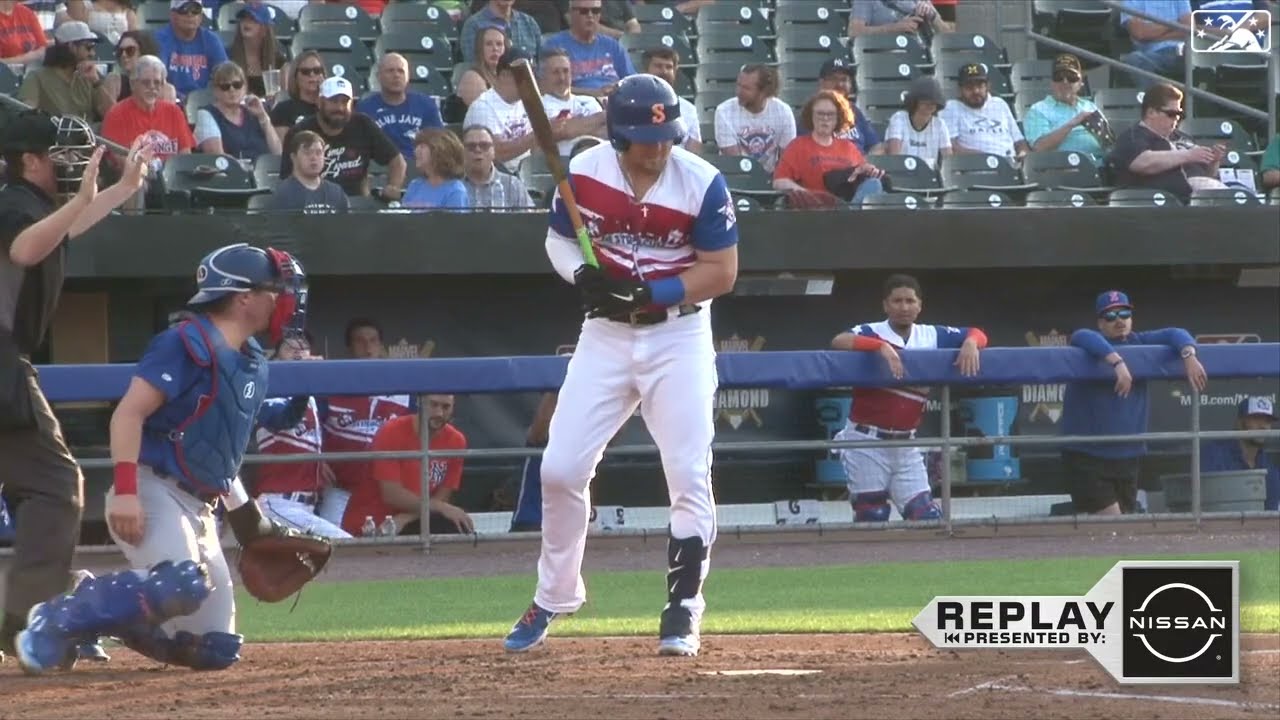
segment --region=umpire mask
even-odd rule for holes
[[[49,157],[54,162],[58,199],[65,202],[79,192],[83,174],[97,143],[95,135],[91,127],[82,118],[66,115],[52,119],[56,129],[54,144],[49,149]]]

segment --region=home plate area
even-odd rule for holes
[[[919,636],[907,634],[829,635],[706,636],[699,658],[656,657],[654,638],[550,638],[545,648],[523,655],[505,655],[498,640],[250,644],[243,650],[243,660],[227,672],[203,673],[160,667],[116,645],[110,664],[80,665],[71,674],[24,678],[11,661],[0,667],[1,718],[129,717],[236,718],[482,718],[486,717],[611,718],[982,718],[1275,718],[1280,712],[1280,635],[1243,635],[1242,684],[1224,686],[1119,686],[1080,651],[935,651]]]

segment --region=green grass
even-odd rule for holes
[[[919,562],[848,566],[713,570],[705,588],[710,606],[702,627],[706,633],[882,632],[911,630],[910,620],[936,595],[1084,595],[1118,559],[1235,559],[1241,561],[1241,613],[1244,632],[1280,632],[1280,553],[1271,550],[1236,553],[953,562]],[[536,579],[530,574],[479,578],[424,579],[311,584],[305,591],[297,608],[290,613],[291,601],[271,605],[259,603],[241,592],[238,599],[238,630],[255,641],[435,638],[501,638],[530,600]],[[663,569],[641,572],[599,572],[587,574],[589,602],[577,615],[557,625],[556,635],[652,635],[659,611],[665,601]]]

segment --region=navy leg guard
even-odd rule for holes
[[[941,520],[943,516],[939,506],[935,503],[930,491],[926,490],[912,497],[900,511],[905,520]]]
[[[851,500],[855,522],[888,522],[891,512],[888,492],[881,491],[879,492],[868,492],[855,494]]]
[[[160,627],[142,623],[138,623],[118,636],[121,642],[136,652],[161,663],[186,667],[196,670],[222,670],[240,660],[238,653],[243,641],[243,635],[211,632],[198,636],[186,631],[179,631],[171,639]]]
[[[103,635],[115,635],[139,622],[158,625],[170,619],[195,612],[212,591],[206,568],[188,559],[177,564],[167,561],[157,564],[144,580],[131,570],[84,580],[72,591],[33,607],[29,613],[27,629],[18,636],[17,648],[20,664],[28,673],[37,674],[62,666],[77,643]]]

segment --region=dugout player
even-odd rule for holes
[[[95,149],[96,138],[85,121],[69,116],[59,118],[40,111],[27,111],[15,117],[0,136],[0,150],[5,162],[5,187],[0,192],[0,236],[4,251],[0,256],[0,456],[4,464],[0,488],[15,520],[14,554],[5,591],[3,620],[0,624],[0,656],[12,651],[16,634],[25,627],[27,614],[33,604],[70,588],[72,555],[79,536],[83,499],[83,476],[68,448],[58,422],[40,388],[29,357],[43,346],[62,291],[68,240],[80,236],[133,195],[144,182],[151,153],[134,148],[119,182],[99,192],[96,178],[104,149]]]
[[[144,353],[110,421],[110,445],[115,478],[106,499],[108,529],[133,568],[82,582],[73,592],[45,598],[30,611],[28,628],[17,635],[16,650],[24,671],[38,675],[63,666],[69,646],[100,634],[115,637],[128,647],[159,662],[204,670],[224,669],[237,661],[243,637],[236,634],[233,588],[212,512],[219,501],[226,502],[228,522],[241,546],[276,529],[242,487],[237,475],[267,388],[268,362],[254,335],[269,330],[274,342],[301,329],[306,303],[305,277],[299,264],[287,253],[240,244],[221,248],[203,258],[196,273],[198,292],[188,301],[196,316],[156,335]]]
[[[956,365],[965,376],[977,375],[980,366],[979,351],[987,345],[987,335],[979,328],[916,324],[923,307],[923,294],[918,281],[912,276],[894,273],[883,284],[882,303],[887,318],[883,321],[858,325],[834,337],[830,345],[837,350],[876,352],[884,358],[895,380],[906,377],[899,351],[918,349],[959,349]],[[931,495],[924,458],[917,448],[877,448],[849,447],[839,452],[846,475],[855,522],[886,522],[891,516],[890,500],[905,520],[940,520],[943,514]],[[899,386],[883,388],[855,388],[847,426],[834,437],[838,440],[914,438],[927,404],[928,387]]]
[[[556,272],[579,289],[586,315],[550,424],[549,441],[542,458],[543,526],[537,588],[530,606],[505,639],[506,650],[520,653],[541,645],[554,618],[576,612],[587,599],[581,572],[590,509],[588,487],[606,445],[638,406],[660,451],[671,501],[666,604],[660,617],[658,653],[665,655],[696,656],[700,647],[700,622],[705,606],[702,589],[716,532],[715,508],[711,482],[713,410],[717,381],[710,315],[711,300],[731,291],[736,280],[738,233],[733,203],[723,176],[709,163],[677,146],[686,133],[677,96],[667,83],[654,75],[636,74],[620,81],[606,108],[609,143],[591,148],[570,161],[569,176],[600,268],[585,262],[563,199],[556,194],[545,248]]]

